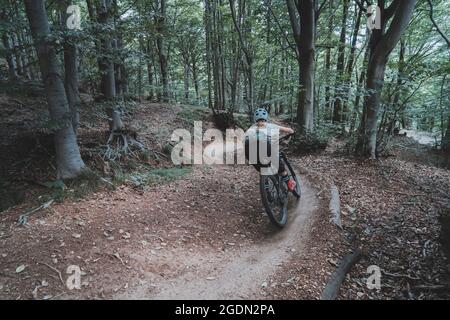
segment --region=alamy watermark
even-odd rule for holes
[[[70,290],[77,289],[81,289],[81,276],[82,272],[80,267],[76,265],[69,265],[66,271],[66,274],[70,274],[69,275],[66,281],[66,287]]]
[[[171,160],[176,165],[186,164],[190,165],[195,164],[220,165],[225,164],[230,165],[241,164],[245,164],[247,159],[249,164],[257,165],[261,165],[261,174],[266,175],[271,175],[277,172],[279,167],[279,130],[262,128],[252,134],[247,134],[241,129],[227,129],[225,135],[225,142],[222,131],[215,129],[208,129],[203,133],[201,121],[195,121],[193,135],[187,129],[178,129],[174,130],[171,137],[171,141],[175,143],[171,153]],[[211,142],[204,147],[203,142]]]
[[[367,268],[367,273],[371,275],[366,279],[366,285],[368,289],[373,290],[373,289],[380,290],[381,288],[381,270],[379,266],[376,265],[372,265]]]
[[[79,6],[77,5],[69,5],[67,8],[66,12],[69,16],[67,17],[66,24],[67,28],[71,30],[80,30],[81,28],[81,11]]]
[[[379,6],[375,5],[369,5],[367,9],[367,26],[369,30],[380,29],[381,29],[381,10]]]

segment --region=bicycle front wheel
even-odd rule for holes
[[[279,183],[277,176],[261,176],[260,183],[260,188],[262,200],[266,211],[272,223],[278,227],[281,228],[285,226],[287,222],[287,196],[283,196],[283,192],[284,191],[280,190]]]

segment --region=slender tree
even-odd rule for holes
[[[157,14],[155,15],[156,33],[156,41],[159,60],[160,69],[162,86],[162,101],[168,102],[169,98],[169,94],[168,69],[168,50],[166,41],[165,37],[166,27],[166,0],[156,0],[157,10]]]
[[[81,158],[74,131],[70,120],[71,116],[68,102],[64,86],[61,75],[61,68],[57,56],[55,46],[50,37],[50,29],[48,21],[47,14],[43,0],[24,0],[25,7],[36,49],[44,85],[51,119],[57,127],[54,134],[55,138],[55,142],[57,169],[57,177],[63,179],[73,178],[81,174],[85,169],[85,164]]]
[[[302,132],[310,132],[314,130],[314,86],[315,72],[314,68],[315,54],[316,13],[316,2],[313,0],[305,0],[294,2],[294,0],[286,0],[291,25],[298,53],[297,57],[299,69],[299,85],[297,115],[297,121],[301,128]]]
[[[65,34],[63,41],[65,79],[64,83],[70,111],[71,111],[72,124],[75,135],[77,132],[79,124],[79,110],[81,103],[79,91],[78,68],[78,62],[76,42],[76,38],[74,34],[77,31],[65,30],[64,34]],[[66,30],[66,22],[68,18],[67,9],[73,2],[69,0],[61,0],[60,2],[62,21],[62,28]]]
[[[336,79],[335,88],[338,89],[335,95],[334,103],[333,118],[333,122],[338,123],[342,122],[342,106],[344,98],[342,94],[344,90],[343,85],[344,76],[345,58],[346,39],[347,27],[347,21],[349,4],[349,0],[343,0],[343,9],[341,30],[338,51],[338,56],[336,70]]]

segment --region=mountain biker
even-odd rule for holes
[[[261,107],[256,109],[254,113],[254,119],[255,123],[246,131],[245,136],[245,156],[248,161],[249,159],[249,145],[250,137],[254,137],[258,140],[261,136],[261,134],[267,136],[267,151],[269,157],[271,151],[270,144],[271,138],[275,132],[290,134],[294,134],[294,130],[288,127],[279,126],[279,125],[269,122],[269,113],[265,108]],[[287,184],[289,190],[295,189],[295,184],[294,180],[289,178],[288,173],[284,165],[283,161],[279,161],[278,174],[282,177],[282,181]],[[257,163],[252,165],[256,168],[256,170],[260,171],[261,167],[265,167],[259,161],[259,149],[258,152],[258,159]]]

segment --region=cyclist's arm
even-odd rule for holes
[[[294,133],[294,130],[290,128],[286,127],[281,127],[280,125],[279,129],[281,133],[292,134]]]

